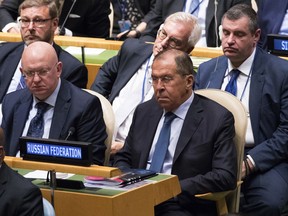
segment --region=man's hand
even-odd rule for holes
[[[114,155],[123,148],[124,144],[123,142],[119,142],[113,141],[111,147],[110,154],[113,155]]]

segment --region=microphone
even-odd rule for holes
[[[75,130],[75,128],[74,127],[70,127],[67,135],[65,139],[65,141],[69,139],[68,138],[74,134]]]
[[[77,0],[73,0],[73,2],[64,20],[60,28],[59,29],[59,34],[61,35],[62,32],[65,34],[63,31],[63,29],[67,21],[69,16],[70,16],[72,10]],[[63,5],[65,3],[64,1]]]

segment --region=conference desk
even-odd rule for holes
[[[101,215],[110,216],[150,216],[154,215],[154,206],[180,194],[181,190],[177,176],[173,175],[163,175],[161,174],[150,178],[152,181],[144,185],[124,191],[109,189],[101,189],[97,188],[89,189],[73,189],[56,188],[54,191],[54,203],[55,211],[57,216],[72,216],[77,215],[86,216],[103,216]],[[35,169],[44,170],[54,169],[59,172],[77,173],[69,179],[73,180],[83,180],[86,175],[92,175],[110,177],[119,175],[119,171],[117,168],[97,166],[83,167],[59,164],[30,161],[25,161],[20,158],[10,157],[5,157],[5,162],[11,167],[18,170],[19,173],[24,174]],[[43,195],[47,200],[51,201],[51,190],[44,180],[34,180],[33,183],[39,186]]]

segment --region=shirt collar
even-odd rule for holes
[[[255,47],[251,55],[237,68],[239,70],[244,74],[247,76],[249,76],[251,70],[253,65],[253,61],[255,56],[256,50],[256,49]],[[232,64],[230,60],[228,58],[228,73],[233,69],[235,69]]]

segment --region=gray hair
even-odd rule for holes
[[[182,23],[187,23],[187,25],[189,25],[193,26],[191,33],[188,40],[188,44],[192,47],[194,48],[196,44],[199,40],[201,36],[202,29],[199,24],[197,18],[189,13],[183,12],[177,12],[172,14],[166,18],[164,24],[167,22]]]

